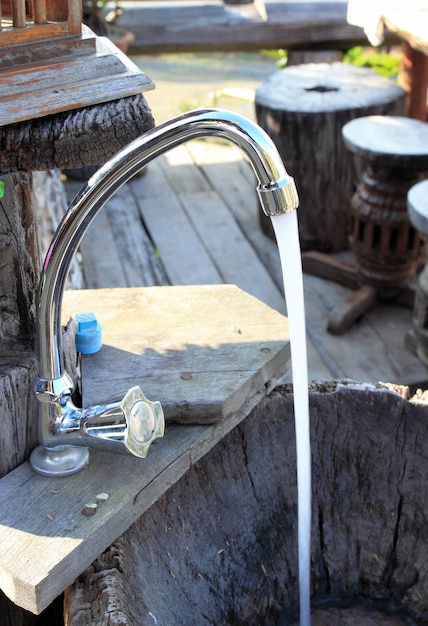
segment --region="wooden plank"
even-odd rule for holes
[[[165,158],[159,161],[160,166],[162,167],[165,175],[174,191],[177,193],[189,193],[208,192],[213,189],[203,174],[199,169],[194,167],[194,163],[187,149],[193,142],[189,142],[185,145],[182,145],[175,148],[166,153]]]
[[[16,604],[37,615],[46,607],[89,566],[92,561],[118,537],[202,456],[236,424],[237,419],[211,426],[169,426],[164,439],[156,443],[145,462],[131,457],[93,452],[88,468],[82,474],[67,478],[46,478],[35,474],[26,462],[0,481],[0,588]],[[81,512],[86,503],[94,502],[98,493],[109,493],[109,499],[99,506],[95,515],[86,518]]]
[[[121,26],[128,28],[136,35],[131,48],[131,53],[154,53],[162,51],[229,50],[252,50],[301,47],[312,48],[316,47],[347,48],[353,45],[364,45],[367,41],[363,30],[347,23],[346,16],[347,3],[343,1],[323,2],[276,2],[233,5],[224,5],[216,0],[201,2],[162,1],[141,3],[125,2],[123,6],[124,11],[121,17]]]
[[[225,283],[235,284],[271,307],[281,312],[285,312],[285,302],[282,296],[264,265],[263,265],[227,208],[215,192],[195,194],[180,194],[181,201],[192,218],[196,229],[218,268]]]
[[[282,291],[282,273],[277,245],[273,240],[265,236],[260,227],[260,215],[261,210],[256,189],[257,181],[251,166],[237,147],[230,144],[226,145],[218,142],[202,141],[196,141],[187,143],[186,147],[196,165],[200,168],[211,185],[217,192],[234,216],[237,222],[263,263],[269,270],[271,276],[278,288]],[[270,220],[263,213],[262,219]]]
[[[393,304],[383,303],[371,311],[367,316],[367,320],[382,340],[387,349],[387,358],[395,372],[395,377],[387,382],[400,382],[400,384],[417,385],[423,384],[425,390],[428,379],[428,370],[424,363],[411,352],[406,346],[406,336],[412,327],[412,320],[413,310],[397,306]]]
[[[206,361],[199,397],[205,393],[208,399],[220,397],[219,381],[235,380],[235,389],[230,394],[230,384],[223,389],[222,420],[213,425],[167,426],[165,437],[154,444],[145,462],[133,457],[92,452],[89,466],[83,473],[64,478],[49,478],[36,475],[26,462],[0,481],[0,588],[16,604],[34,613],[40,613],[108,546],[120,535],[198,460],[245,417],[280,379],[287,379],[289,372],[289,350],[286,319],[235,288],[222,286],[202,288],[177,287],[136,290],[88,290],[66,292],[63,315],[80,308],[93,308],[104,326],[107,346],[114,350],[114,362],[110,362],[107,378],[108,395],[112,394],[117,383],[121,388],[125,382],[122,367],[133,358],[130,349],[140,354],[139,363],[146,368],[143,377],[150,383],[163,367],[170,363],[171,380],[174,374],[186,391],[182,395],[193,408],[194,417],[198,416],[198,401],[201,409],[201,420],[205,419],[205,405],[187,385],[189,381],[178,378],[183,368],[197,379]],[[80,513],[87,502],[94,502],[100,492],[109,493],[108,501],[99,504],[95,515],[88,517]],[[175,390],[166,385],[161,395],[168,407],[171,390],[178,412],[182,413],[182,402]],[[84,393],[93,396],[86,383],[91,365],[88,359],[83,363]],[[225,377],[216,375],[222,367]]]
[[[227,418],[243,404],[247,404],[289,375],[288,323],[285,317],[232,285],[215,286],[157,287],[148,289],[80,291],[68,292],[64,313],[68,316],[78,312],[92,310],[103,327],[103,347],[100,352],[82,359],[82,396],[84,405],[103,401],[113,394],[139,384],[149,398],[161,400],[167,420],[191,423],[211,422]]]
[[[44,39],[40,41],[32,41],[31,46],[24,43],[19,44],[15,39],[10,46],[2,46],[0,49],[0,68],[5,68],[13,65],[17,66],[45,61],[46,59],[46,43]],[[83,25],[81,37],[61,37],[56,39],[55,44],[55,54],[58,59],[65,56],[91,53],[95,53],[96,47],[96,39],[93,32]],[[0,42],[2,42],[1,36],[0,32]],[[20,38],[18,33],[17,39]]]
[[[220,284],[222,279],[202,245],[181,205],[175,197],[163,172],[157,161],[151,164],[147,176],[132,180],[131,187],[138,200],[145,223],[160,253],[161,258],[172,284]],[[191,156],[195,167],[199,167],[211,185],[228,205],[248,239],[265,265],[280,291],[282,290],[282,272],[276,243],[262,233],[259,226],[259,206],[255,189],[256,179],[251,167],[237,147],[216,142],[202,141],[193,141],[186,144],[185,148]],[[307,337],[309,377],[312,380],[329,380],[333,378],[332,372],[326,367],[311,340]],[[173,159],[177,163],[178,155]],[[174,233],[180,233],[179,238]]]
[[[100,212],[87,232],[80,245],[80,249],[83,260],[83,270],[85,285],[88,289],[101,288],[122,288],[128,286],[124,270],[118,253],[117,240],[114,239],[106,212],[105,210]]]
[[[194,163],[186,147],[180,147],[167,153],[167,160],[163,162],[164,171],[176,195],[179,199],[206,250],[220,274],[223,282],[237,285],[242,289],[279,311],[285,312],[285,304],[282,296],[268,272],[247,240],[232,214],[222,200],[219,194],[212,187],[199,168],[194,168]],[[228,173],[226,186],[224,177],[219,187],[224,187],[226,195],[234,177]],[[169,167],[164,167],[167,162]]]
[[[156,254],[154,246],[147,233],[142,223],[138,208],[133,197],[126,186],[119,190],[103,209],[107,214],[121,266],[126,278],[127,287],[144,286],[168,284],[162,265]]]
[[[130,186],[134,194],[145,225],[156,245],[156,249],[163,264],[170,283],[176,285],[219,284],[223,282],[218,271],[193,227],[192,223],[181,202],[172,189],[158,162],[150,164],[150,171],[144,179],[133,180]]]

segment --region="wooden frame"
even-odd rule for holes
[[[80,36],[82,31],[82,6],[80,0],[1,0],[0,5],[0,47],[33,42],[48,39],[72,36]]]

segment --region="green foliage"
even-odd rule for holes
[[[399,63],[399,58],[390,55],[390,54],[358,46],[348,50],[343,59],[343,62],[362,67],[367,67],[372,69],[382,76],[393,78],[397,76]]]
[[[397,76],[399,63],[399,58],[381,50],[357,46],[347,51],[343,58],[343,62],[362,67],[367,67],[372,69],[382,76],[393,78]],[[275,59],[279,69],[283,69],[287,64],[288,54],[287,50],[281,49],[275,50],[263,50],[262,55]]]
[[[283,49],[278,49],[276,50],[262,50],[262,54],[267,57],[271,58],[276,59],[276,63],[279,69],[283,69],[287,65],[288,55],[288,51]]]

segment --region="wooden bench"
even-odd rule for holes
[[[130,53],[141,54],[167,52],[249,50],[285,48],[290,49],[347,49],[356,45],[367,45],[367,40],[363,30],[347,23],[347,2],[342,1],[322,2],[293,2],[285,0],[260,0],[247,4],[226,5],[220,0],[159,0],[145,2],[126,0],[120,3],[123,11],[119,21],[120,26],[133,32],[136,38],[130,48]],[[387,42],[394,40],[391,35]]]

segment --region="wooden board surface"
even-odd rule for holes
[[[86,357],[82,363],[83,405],[101,401],[126,387],[141,383],[148,397],[162,401],[167,419],[194,424],[186,427],[168,424],[165,437],[152,447],[146,460],[142,461],[133,457],[91,452],[89,466],[79,474],[66,478],[47,478],[34,474],[27,462],[0,480],[0,587],[14,603],[34,613],[41,612],[109,545],[121,534],[195,462],[248,414],[254,406],[282,380],[289,380],[289,359],[288,327],[286,318],[233,286],[160,287],[143,289],[67,291],[63,311],[65,318],[71,313],[93,310],[102,324],[105,344],[98,354]],[[98,493],[109,493],[108,501],[99,504],[95,515],[86,518],[82,513],[85,504],[94,502]],[[206,426],[206,422],[218,422],[212,426]]]
[[[233,419],[210,426],[168,426],[165,438],[156,442],[147,459],[143,460],[132,457],[93,452],[89,466],[81,473],[67,478],[48,478],[36,475],[27,462],[0,480],[0,589],[17,605],[38,615],[105,549],[119,536],[200,458],[242,419],[242,415],[235,414]],[[96,514],[88,517],[81,513],[86,503],[93,503],[99,493],[109,493],[109,499],[98,506]]]
[[[176,421],[182,423],[210,423],[226,419],[246,406],[250,408],[265,394],[282,380],[290,381],[290,360],[287,318],[232,285],[206,286],[156,287],[141,289],[116,289],[68,291],[63,313],[65,319],[79,312],[94,312],[103,328],[103,346],[98,353],[83,357],[81,365],[83,406],[103,402],[109,397],[138,384],[149,399],[161,401],[167,421]]]

